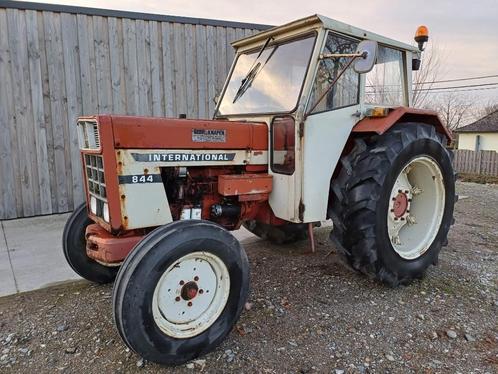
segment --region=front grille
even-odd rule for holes
[[[98,125],[96,121],[82,120],[78,122],[78,136],[80,149],[100,149],[100,138]]]
[[[94,196],[97,202],[96,215],[103,218],[103,211],[104,203],[107,203],[106,187],[104,175],[103,162],[103,158],[99,155],[95,155],[85,154],[84,158],[88,189],[90,196]]]

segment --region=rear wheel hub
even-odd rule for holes
[[[408,195],[403,192],[399,192],[395,198],[394,199],[393,206],[393,210],[392,208],[395,217],[399,218],[403,216],[407,212],[408,206]]]

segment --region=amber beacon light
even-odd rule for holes
[[[418,47],[420,51],[424,51],[424,44],[428,41],[429,37],[429,32],[427,27],[423,25],[422,25],[417,28],[415,35],[415,40],[418,44]]]

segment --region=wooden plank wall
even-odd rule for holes
[[[478,152],[470,150],[454,150],[454,159],[453,163],[456,172],[462,173],[491,176],[498,176],[498,153],[494,151],[480,151]]]
[[[103,113],[175,117],[184,112],[190,118],[209,118],[214,110],[214,97],[221,88],[234,56],[230,42],[255,33],[258,29],[189,23],[173,22],[38,10],[7,8],[0,7],[0,219],[14,218],[70,211],[84,199],[75,122],[79,115]]]

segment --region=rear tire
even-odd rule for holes
[[[415,123],[406,123],[397,125],[385,134],[367,139],[357,139],[354,150],[342,159],[342,169],[337,178],[332,181],[329,214],[335,224],[331,237],[340,243],[347,259],[354,269],[358,270],[391,286],[410,283],[414,279],[422,277],[429,266],[437,263],[440,250],[447,242],[447,234],[452,223],[455,198],[455,180],[450,153],[445,147],[445,138],[436,132],[433,126]],[[425,192],[420,192],[416,184],[425,183]],[[405,181],[408,188],[400,187]]]
[[[68,263],[75,272],[82,277],[92,282],[103,284],[113,282],[118,272],[118,267],[108,267],[100,264],[87,256],[86,251],[86,240],[85,235],[87,226],[94,222],[87,215],[86,205],[82,204],[76,209],[72,213],[65,225],[63,233],[63,238],[62,242],[64,255]]]
[[[263,223],[254,220],[250,220],[243,223],[243,226],[249,231],[255,235],[263,239],[279,245],[288,244],[307,239],[308,236],[307,225],[303,224],[290,223],[276,226]]]
[[[229,333],[241,314],[248,295],[249,283],[249,270],[248,259],[242,246],[228,231],[217,225],[207,221],[190,220],[174,222],[156,229],[139,242],[128,256],[120,269],[113,291],[113,301],[114,319],[118,330],[126,345],[145,359],[160,364],[177,365],[193,359],[214,349]]]

